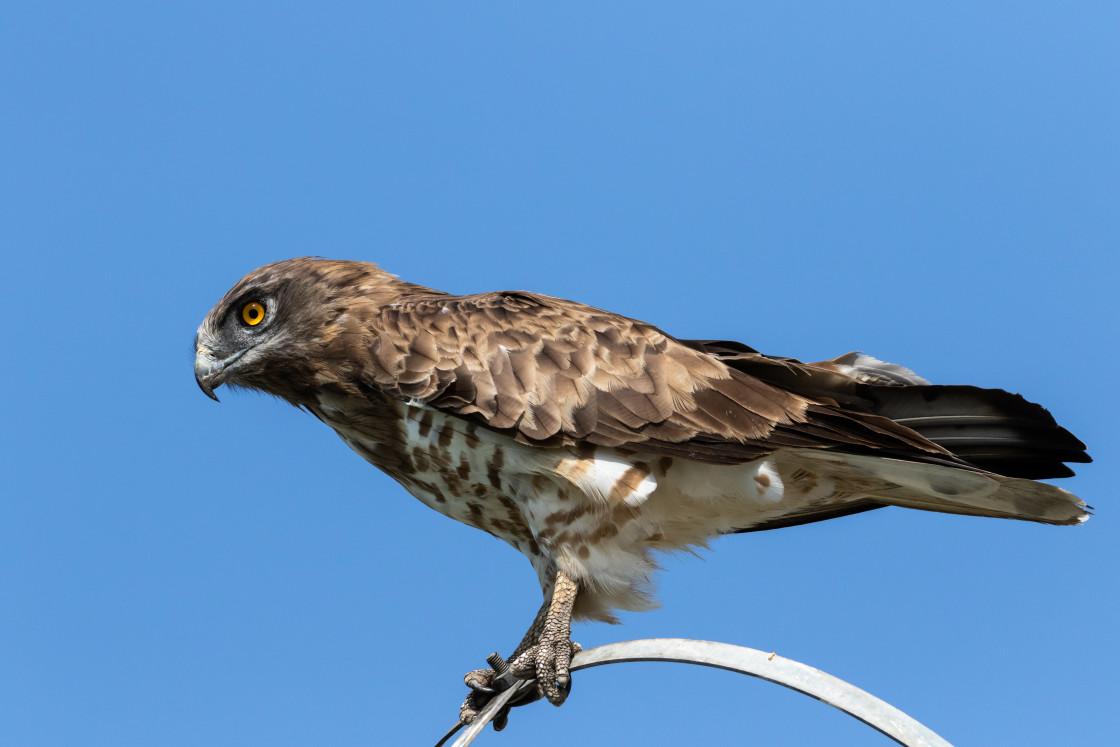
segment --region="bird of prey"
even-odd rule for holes
[[[538,681],[539,694],[559,706],[570,688],[571,619],[612,621],[614,611],[649,609],[656,552],[702,546],[717,535],[787,527],[889,506],[1066,525],[1085,521],[1088,507],[1072,493],[1034,480],[1072,475],[1065,462],[1089,462],[1084,445],[1040,406],[1002,390],[932,385],[906,368],[853,352],[818,364],[764,355],[738,342],[677,339],[647,323],[574,302],[529,292],[496,292],[457,296],[402,281],[369,263],[300,257],[263,266],[240,280],[207,315],[195,337],[197,383],[210,398],[221,384],[267,392],[307,411],[334,429],[348,446],[438,512],[491,534],[528,556],[545,598],[525,637],[509,657],[514,675]],[[469,723],[494,690],[495,672],[483,668],[465,676],[471,691],[460,712]]]

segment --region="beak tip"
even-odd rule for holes
[[[204,394],[216,402],[221,402],[215,393],[212,385],[200,378],[196,378],[196,381],[199,387]]]

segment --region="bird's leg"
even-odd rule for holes
[[[509,665],[513,674],[520,679],[537,679],[537,697],[544,697],[557,706],[563,703],[570,689],[570,664],[572,656],[581,649],[578,644],[571,642],[571,618],[573,606],[578,593],[578,584],[562,572],[557,572],[551,596],[541,607],[528,631],[509,659]],[[461,708],[460,720],[469,724],[494,693],[495,674],[493,669],[471,671],[463,679],[472,690]]]

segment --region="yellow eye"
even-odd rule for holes
[[[265,309],[260,303],[255,301],[245,304],[241,311],[241,316],[244,322],[253,327],[263,321],[265,314]]]

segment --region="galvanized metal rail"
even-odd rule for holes
[[[615,663],[656,661],[692,664],[732,671],[770,681],[808,695],[849,714],[905,747],[952,747],[949,742],[901,711],[864,691],[827,673],[775,654],[719,642],[669,638],[637,640],[605,645],[580,652],[572,660],[571,671]],[[495,696],[449,747],[464,747],[470,744],[507,704],[535,687],[535,681],[520,681]],[[454,727],[436,747],[444,745],[461,727]]]

